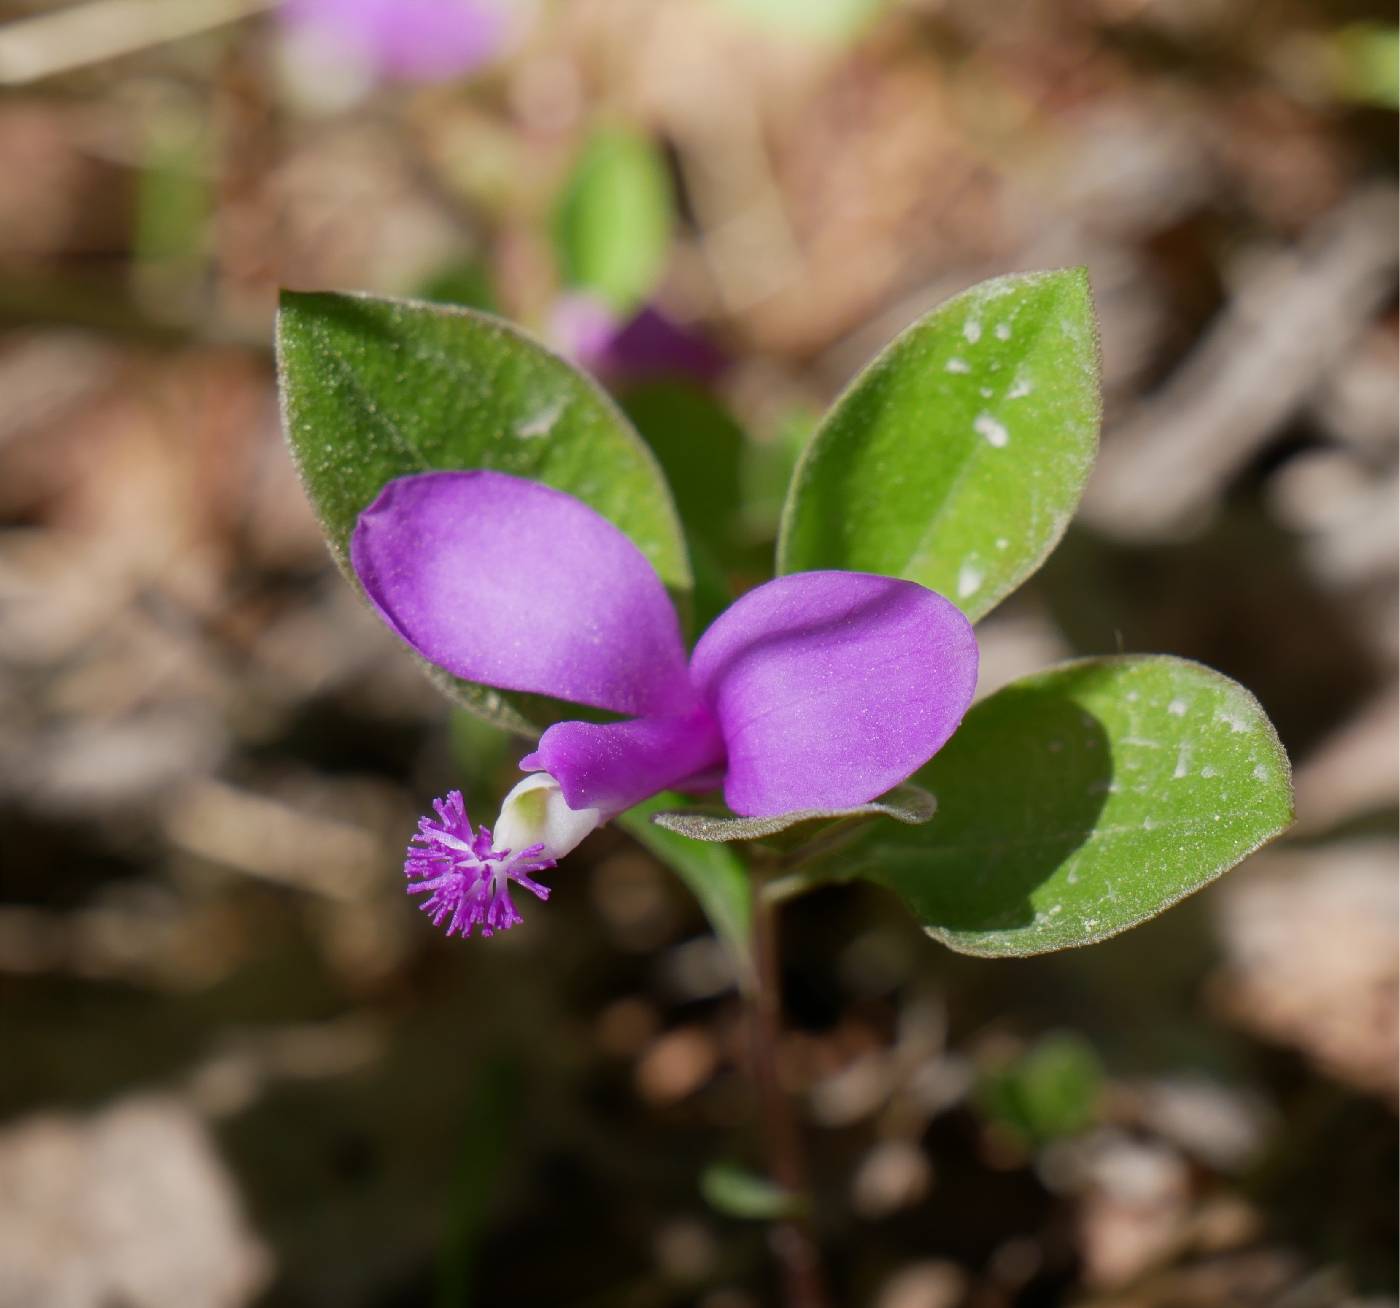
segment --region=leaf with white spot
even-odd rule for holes
[[[300,477],[336,560],[354,582],[348,559],[348,539],[361,510],[395,477],[429,470],[487,468],[532,478],[578,497],[625,531],[646,555],[683,609],[692,588],[685,547],[667,485],[652,454],[598,385],[517,329],[489,315],[462,308],[344,294],[283,293],[276,336],[285,433]],[[434,670],[434,682],[461,705],[509,730],[528,734],[565,714],[554,701],[477,686]]]
[[[913,778],[939,801],[935,820],[919,828],[880,824],[861,834],[832,860],[830,875],[863,876],[898,891],[933,936],[960,952],[986,956],[1028,955],[1093,943],[1149,919],[1227,870],[1291,824],[1292,802],[1289,763],[1271,724],[1252,695],[1233,681],[1199,664],[1163,655],[1080,660],[1016,682],[974,707],[946,747]]]
[[[915,580],[955,600],[971,620],[977,620],[1035,571],[1062,535],[1080,496],[1096,450],[1100,413],[1097,334],[1086,273],[1080,269],[1003,276],[973,287],[914,324],[873,361],[838,401],[809,446],[790,487],[779,545],[779,573],[831,568],[879,573]]]

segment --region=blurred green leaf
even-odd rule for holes
[[[982,616],[1037,569],[1067,527],[1093,461],[1100,417],[1098,347],[1088,280],[1083,269],[993,278],[950,300],[907,330],[865,369],[837,403],[811,442],[793,478],[779,541],[779,573],[835,567],[914,579],[957,602],[972,621]]]
[[[1023,956],[1093,943],[1147,920],[1212,880],[1286,828],[1293,819],[1289,764],[1273,729],[1254,697],[1231,680],[1199,664],[1164,656],[1083,659],[1016,682],[974,707],[949,743],[912,779],[936,795],[938,816],[924,827],[873,824],[838,854],[832,873],[864,876],[892,888],[906,900],[930,935],[958,951],[983,956]]]
[[[715,557],[726,564],[733,560],[737,546],[737,523],[741,506],[741,462],[746,441],[743,430],[718,400],[695,384],[680,379],[642,383],[628,388],[619,398],[621,407],[654,451],[671,486],[682,521],[705,542]]]
[[[703,632],[733,602],[734,594],[726,571],[703,538],[687,528],[686,538],[691,560],[694,579],[692,598],[695,632]]]
[[[1358,23],[1341,28],[1331,39],[1334,84],[1339,94],[1348,99],[1389,109],[1400,108],[1400,30],[1391,24]]]
[[[500,796],[500,789],[496,782],[496,774],[503,768],[514,741],[510,734],[486,719],[464,709],[454,707],[449,716],[449,738],[454,766],[469,813],[484,812],[495,805]]]
[[[776,537],[784,502],[797,464],[818,425],[820,415],[802,408],[786,414],[770,437],[746,441],[741,466],[743,493],[743,527],[745,536],[752,541],[772,542]]]
[[[625,813],[616,821],[661,861],[673,869],[690,888],[718,935],[733,948],[742,974],[746,974],[750,964],[751,889],[748,871],[736,853],[722,845],[698,842],[658,826],[651,820],[656,813],[685,804],[685,797],[674,792],[664,792]]]
[[[1093,1123],[1103,1084],[1103,1068],[1094,1048],[1074,1033],[1049,1034],[1012,1061],[982,1070],[975,1093],[975,1101],[984,1114],[1031,1146],[1083,1131]]]
[[[807,1210],[801,1197],[779,1187],[768,1179],[732,1163],[715,1163],[706,1168],[700,1179],[701,1192],[708,1205],[726,1216],[744,1220],[771,1221],[800,1216]]]
[[[934,797],[920,787],[906,783],[871,802],[845,809],[819,809],[799,810],[769,818],[742,818],[718,808],[692,807],[656,812],[651,819],[659,826],[695,841],[722,842],[745,841],[768,838],[801,824],[847,822],[863,818],[886,817],[907,825],[916,825],[931,821],[936,809]]]
[[[691,583],[681,532],[664,478],[653,456],[599,386],[502,320],[468,310],[353,295],[283,292],[276,337],[285,429],[299,475],[339,565],[353,581],[347,553],[349,536],[359,513],[393,477],[435,469],[490,468],[535,479],[575,495],[623,529],[651,561],[686,616]],[[432,670],[435,683],[463,706],[510,730],[530,735],[565,712],[551,701],[477,686]]]
[[[664,160],[648,138],[624,128],[607,128],[596,133],[586,145],[562,193],[556,214],[555,239],[564,280],[570,287],[593,291],[621,316],[627,314],[650,294],[663,268],[669,247],[673,208],[670,182]]]
[[[494,313],[498,311],[498,303],[489,267],[480,260],[468,258],[441,268],[423,284],[418,293],[422,299]]]
[[[482,1061],[472,1079],[451,1199],[444,1217],[444,1231],[439,1242],[438,1273],[435,1302],[438,1308],[466,1308],[474,1300],[477,1268],[505,1164],[512,1155],[513,1138],[520,1121],[523,1089],[519,1064],[502,1056]]]
[[[696,630],[704,630],[734,599],[725,573],[743,562],[738,520],[742,509],[740,466],[746,441],[742,430],[718,400],[691,382],[672,380],[641,383],[626,390],[618,402],[656,455],[672,489],[687,538],[695,580],[694,601]]]
[[[725,7],[779,30],[803,37],[832,40],[848,39],[856,35],[887,7],[888,0],[721,0]]]
[[[133,250],[137,262],[146,265],[179,265],[188,273],[203,257],[214,202],[210,134],[206,121],[187,109],[171,107],[154,115],[144,141],[144,153],[136,194],[136,217]]]

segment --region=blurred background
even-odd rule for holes
[[[604,377],[657,450],[690,517],[697,570],[713,596],[763,579],[786,475],[817,415],[864,361],[915,316],[982,277],[1019,269],[1087,263],[1101,316],[1107,408],[1102,458],[1077,524],[1038,578],[984,622],[984,690],[1077,652],[1166,651],[1208,661],[1258,693],[1295,761],[1300,822],[1289,837],[1156,922],[1094,949],[1014,963],[961,959],[926,940],[896,902],[873,888],[833,887],[792,905],[783,923],[789,1034],[780,1056],[815,1158],[817,1219],[840,1303],[881,1308],[1355,1306],[1396,1302],[1396,38],[1393,8],[1363,0],[564,0],[488,5],[482,0],[10,0],[0,15],[0,1308],[456,1308],[477,1305],[757,1308],[777,1302],[763,1230],[709,1207],[697,1182],[707,1162],[757,1163],[739,1009],[727,961],[680,883],[619,831],[600,832],[554,877],[555,897],[508,937],[447,942],[401,892],[401,848],[426,800],[460,784],[492,813],[521,747],[450,711],[333,570],[281,445],[270,343],[277,287],[363,289],[488,307],[521,322]]]

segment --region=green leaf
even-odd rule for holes
[[[477,258],[463,258],[441,267],[419,287],[416,293],[417,298],[434,302],[461,306],[491,313],[500,312],[490,266]]]
[[[817,427],[821,415],[804,407],[795,407],[784,413],[767,438],[751,440],[746,443],[741,467],[744,529],[747,536],[768,546],[771,554],[771,547],[776,538],[784,504],[796,465]]]
[[[782,573],[825,568],[867,571],[914,580],[956,601],[971,620],[978,619],[1036,570],[1061,536],[1080,496],[1095,454],[1100,415],[1098,346],[1088,280],[1084,269],[1010,275],[983,283],[947,302],[907,330],[867,367],[836,404],[809,446],[790,487],[779,543],[778,570]]]
[[[440,469],[490,468],[538,480],[575,495],[625,531],[652,562],[685,615],[691,583],[680,529],[663,476],[653,456],[599,386],[510,325],[468,309],[351,295],[284,292],[276,332],[285,433],[299,474],[338,564],[353,582],[347,544],[356,519],[387,481],[402,475]],[[433,670],[434,682],[464,706],[513,731],[529,734],[563,714],[551,701],[478,687]]]
[[[705,629],[734,599],[725,572],[740,565],[739,516],[743,505],[740,473],[745,441],[743,430],[717,400],[692,382],[668,379],[645,382],[629,388],[618,398],[621,407],[656,455],[673,493],[686,536],[695,580],[693,596],[697,630]]]
[[[134,247],[135,258],[142,263],[172,262],[196,266],[206,244],[214,201],[210,162],[214,149],[207,121],[193,112],[169,108],[153,116],[144,143],[145,156],[137,178]]]
[[[563,190],[556,215],[555,236],[563,277],[567,285],[595,292],[619,314],[627,314],[651,292],[663,268],[669,247],[673,208],[669,178],[664,161],[648,139],[632,131],[612,127],[596,133],[587,144]]]
[[[768,838],[800,824],[816,822],[843,822],[870,817],[885,816],[907,825],[917,825],[931,821],[937,808],[934,797],[920,787],[906,783],[874,801],[845,809],[819,809],[799,810],[770,818],[746,818],[734,816],[723,809],[700,807],[655,812],[651,820],[657,825],[692,840],[710,842],[747,841]]]
[[[717,399],[691,381],[668,379],[644,382],[628,388],[618,399],[623,411],[656,454],[671,487],[683,523],[707,545],[713,556],[728,566],[735,562],[739,516],[742,508],[741,462],[746,448],[743,430]]]
[[[1394,24],[1356,23],[1342,28],[1331,37],[1332,80],[1338,94],[1349,100],[1393,110],[1400,106],[1400,32]]]
[[[974,1096],[983,1113],[1031,1145],[1078,1133],[1092,1124],[1103,1085],[1103,1067],[1094,1048],[1078,1035],[1066,1032],[1049,1034],[1014,1059],[983,1070]]]
[[[871,24],[888,5],[888,0],[722,0],[725,6],[768,27],[802,38],[838,42],[850,40]]]
[[[1220,875],[1288,826],[1293,818],[1289,764],[1271,724],[1250,692],[1203,665],[1165,656],[1083,659],[1016,682],[974,707],[946,747],[913,778],[939,800],[938,819],[924,827],[873,826],[840,854],[840,875],[861,875],[891,887],[909,903],[930,935],[960,952],[984,956],[1023,956],[1098,942],[1152,917]]]
[[[654,814],[684,802],[683,796],[665,791],[618,817],[617,823],[677,873],[695,895],[716,933],[732,947],[742,975],[747,975],[750,964],[751,887],[746,867],[735,853],[721,845],[697,842],[653,823]]]
[[[717,1211],[727,1216],[744,1220],[771,1221],[802,1216],[807,1208],[802,1197],[780,1187],[768,1179],[735,1164],[722,1162],[709,1165],[701,1175],[700,1188],[705,1201]]]

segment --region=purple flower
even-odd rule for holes
[[[939,749],[959,724],[975,689],[978,655],[972,628],[954,604],[916,583],[863,573],[826,571],[782,576],[745,594],[714,622],[687,657],[676,612],[651,564],[623,532],[579,500],[539,483],[484,470],[428,473],[392,480],[360,517],[351,541],[352,564],[368,597],[391,628],[426,660],[457,676],[503,689],[544,694],[626,716],[607,725],[568,720],[549,727],[520,767],[530,773],[507,797],[494,832],[472,831],[458,796],[438,805],[439,820],[423,819],[406,871],[430,897],[424,907],[450,930],[504,929],[518,920],[507,893],[510,880],[541,893],[529,876],[552,865],[601,823],[666,788],[699,791],[721,786],[730,809],[750,818],[862,805],[904,780]]]
[[[471,71],[498,55],[510,35],[511,18],[505,0],[283,0],[282,13],[288,25],[382,79],[409,82],[430,82],[448,79]]]
[[[652,305],[645,305],[624,322],[600,299],[584,293],[572,293],[557,300],[550,318],[549,334],[559,351],[613,387],[654,378],[686,378],[705,385],[714,381],[726,366],[727,360],[709,341]]]

